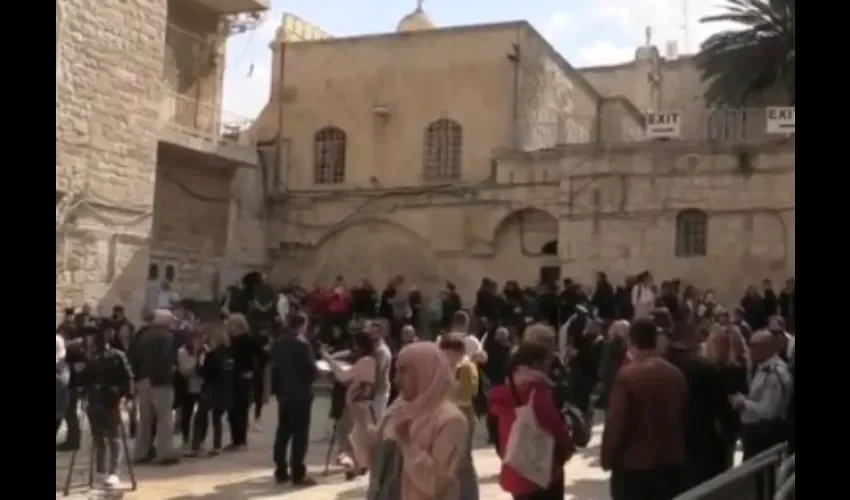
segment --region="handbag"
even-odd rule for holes
[[[534,413],[533,406],[535,391],[531,391],[527,403],[520,406],[520,402],[513,379],[509,376],[508,380],[515,405],[515,419],[511,427],[503,459],[503,463],[511,468],[518,474],[524,477],[541,488],[546,488],[551,484],[555,442],[553,437],[546,432],[540,425]]]

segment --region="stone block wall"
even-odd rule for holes
[[[167,11],[167,0],[134,0],[104,3],[93,0],[57,0],[56,165],[57,206],[60,198],[70,203],[70,211],[61,223],[57,220],[57,317],[62,307],[78,306],[84,301],[96,302],[105,314],[113,304],[122,303],[137,317],[142,302],[148,257],[157,149],[157,120],[161,91],[163,50]]]

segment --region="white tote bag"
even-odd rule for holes
[[[541,428],[534,413],[532,404],[534,399],[534,391],[532,390],[527,403],[522,406],[518,406],[515,411],[516,418],[511,428],[503,461],[507,465],[519,474],[542,488],[548,487],[551,481],[553,462],[554,444],[554,438]],[[510,387],[514,393],[514,399],[518,401],[514,388]]]

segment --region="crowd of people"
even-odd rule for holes
[[[245,449],[252,416],[257,422],[271,394],[279,406],[274,451],[275,480],[303,486],[314,484],[305,467],[311,418],[332,418],[339,451],[336,457],[350,479],[369,472],[369,499],[439,500],[443,498],[478,499],[477,478],[471,456],[472,436],[479,421],[485,424],[490,441],[503,461],[499,484],[517,499],[561,499],[564,494],[563,466],[577,448],[588,444],[594,409],[606,409],[600,463],[610,474],[613,500],[667,499],[730,468],[736,443],[741,440],[745,459],[781,441],[794,442],[795,296],[793,278],[776,294],[769,280],[749,289],[733,308],[718,304],[713,294],[672,280],[657,287],[647,271],[617,287],[601,272],[592,288],[567,280],[524,288],[511,281],[500,291],[493,280],[483,280],[472,307],[465,309],[452,283],[431,299],[398,277],[380,293],[367,281],[349,288],[340,276],[331,287],[306,290],[295,281],[277,293],[257,275],[229,289],[221,305],[221,321],[200,323],[180,303],[160,304],[137,330],[118,307],[110,318],[94,318],[90,309],[70,310],[57,330],[57,432],[63,418],[69,430],[60,450],[79,448],[78,399],[85,398],[97,450],[104,450],[96,465],[108,486],[117,483],[120,404],[138,416],[134,459],[140,463],[174,464],[181,458]],[[545,458],[547,483],[530,477],[513,440],[520,407],[530,406],[539,425],[554,444]],[[331,412],[327,417],[311,413],[320,358],[350,369],[332,371]],[[115,378],[115,397],[106,398],[88,391],[92,378]],[[171,449],[175,416],[184,451]],[[223,423],[227,417],[230,445],[223,449]],[[98,366],[108,357],[112,372]],[[206,445],[211,420],[212,444]]]

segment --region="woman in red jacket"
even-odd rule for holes
[[[568,429],[555,402],[554,384],[547,374],[554,355],[551,348],[535,343],[522,343],[512,356],[509,365],[508,379],[505,384],[492,389],[490,400],[490,412],[497,419],[500,449],[505,450],[513,424],[516,418],[515,409],[528,403],[529,397],[534,393],[532,406],[539,425],[553,438],[555,443],[552,461],[552,479],[548,488],[543,488],[519,474],[509,466],[503,463],[500,474],[500,486],[517,500],[562,500],[565,494],[564,465],[574,451],[574,446]]]

